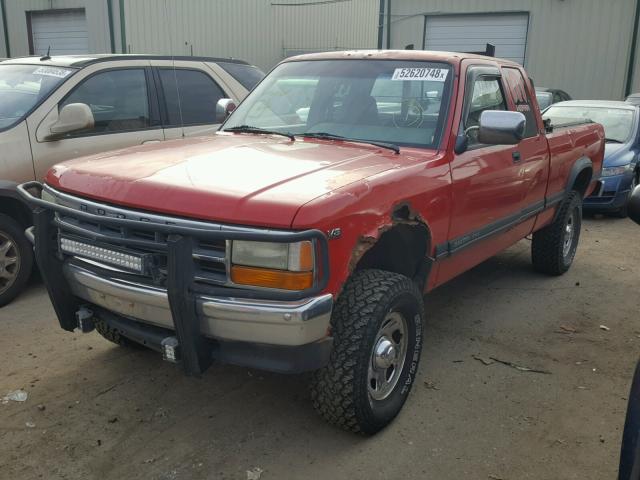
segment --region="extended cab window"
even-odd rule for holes
[[[525,138],[537,136],[538,132],[536,116],[526,85],[525,79],[520,71],[514,68],[503,68],[503,77],[511,93],[511,96],[515,104],[516,111],[524,114],[526,121]]]
[[[212,124],[216,124],[216,105],[219,100],[226,97],[224,92],[213,79],[203,72],[195,70],[179,69],[160,69],[159,72],[168,113],[168,122],[169,126]]]
[[[252,91],[225,124],[225,130],[246,125],[293,135],[312,134],[323,134],[356,140],[391,143],[396,145],[435,148],[439,145],[449,102],[452,78],[450,65],[443,63],[415,61],[357,60],[317,60],[282,63]]]
[[[95,133],[110,133],[143,129],[150,126],[149,103],[147,89],[146,75],[143,69],[119,69],[98,73],[88,78],[78,85],[59,105],[59,111],[66,105],[74,103],[82,103],[88,105],[94,115],[95,125],[93,129],[83,130],[80,134]]]
[[[487,110],[507,110],[506,104],[499,79],[495,77],[485,77],[481,76],[476,79],[472,86],[472,94],[470,98],[470,103],[467,115],[463,122],[464,130],[468,131],[469,145],[478,145],[477,134],[477,129],[468,130],[470,127],[478,127],[481,114]]]

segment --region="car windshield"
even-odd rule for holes
[[[48,66],[3,64],[0,67],[0,130],[9,127],[21,120],[37,103],[48,96],[73,70],[66,68]]]
[[[416,61],[359,60],[321,60],[317,61],[295,61],[280,65],[251,93],[225,123],[223,130],[250,127],[294,135],[319,134],[369,142],[382,142],[396,145],[437,148],[442,134],[453,76],[449,64]]]
[[[553,126],[559,126],[589,120],[603,125],[605,132],[605,137],[610,141],[621,143],[626,143],[630,138],[632,132],[633,124],[634,112],[628,109],[604,107],[570,106],[552,105],[544,114],[545,119],[549,118]]]

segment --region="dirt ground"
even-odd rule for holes
[[[0,398],[13,389],[23,389],[29,394],[27,402],[0,404],[0,479],[248,479],[247,469],[263,480],[276,479],[581,479],[612,479],[616,476],[621,434],[631,373],[640,354],[639,287],[640,281],[640,229],[628,220],[598,218],[585,220],[581,244],[572,271],[560,278],[548,278],[531,272],[528,241],[524,241],[428,295],[426,341],[417,383],[401,415],[389,428],[372,438],[360,438],[325,425],[311,409],[304,376],[282,376],[215,364],[202,379],[185,379],[179,370],[149,351],[132,351],[109,344],[96,334],[67,333],[59,329],[43,287],[37,282],[17,301],[0,311]],[[496,361],[492,358],[551,373],[524,372]]]

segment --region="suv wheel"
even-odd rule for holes
[[[24,234],[23,229],[14,219],[4,214],[0,214],[0,307],[10,303],[24,288],[31,274],[33,263],[33,251],[32,246]]]
[[[561,205],[553,223],[533,234],[532,247],[532,262],[535,270],[551,275],[560,275],[569,270],[576,253],[581,230],[582,212],[582,200],[580,194],[576,191],[572,191],[565,199]]]
[[[400,411],[410,391],[415,378],[421,353],[424,310],[422,294],[412,280],[399,274],[378,270],[364,270],[358,272],[349,280],[336,304],[332,319],[334,346],[328,366],[315,373],[311,387],[311,395],[315,409],[330,423],[350,431],[368,434],[376,433],[390,423]]]

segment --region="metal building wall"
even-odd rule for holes
[[[422,47],[424,23],[424,15],[431,15],[455,13],[526,12],[530,14],[525,66],[538,85],[565,89],[576,98],[621,99],[624,95],[630,51],[636,0],[392,0],[392,17],[391,36],[393,48],[401,48],[412,43],[418,48]],[[640,75],[636,75],[636,82],[640,88]]]
[[[5,0],[11,56],[24,56],[29,54],[29,38],[27,26],[27,12],[41,10],[79,8],[84,8],[86,13],[87,25],[89,33],[89,45],[90,53],[103,53],[111,51],[107,6],[107,2],[103,0]]]
[[[8,53],[6,50],[5,33],[3,23],[3,18],[2,3],[1,5],[2,0],[0,0],[0,58],[8,57]]]
[[[182,55],[202,55],[242,58],[265,69],[270,68],[289,54],[295,52],[358,48],[376,48],[379,0],[344,0],[329,3],[309,0],[125,0],[126,45],[129,53],[156,53]]]

